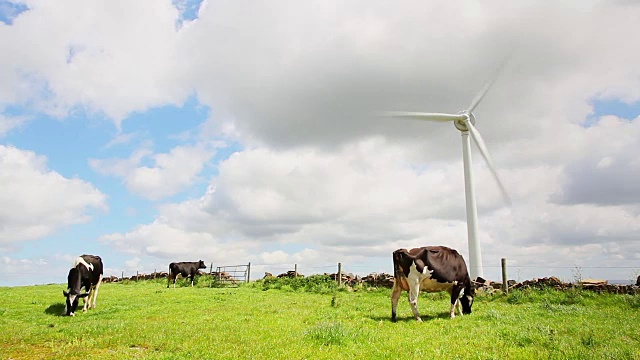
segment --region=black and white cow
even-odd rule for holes
[[[62,291],[66,299],[65,308],[63,315],[74,316],[78,305],[79,298],[83,298],[84,301],[83,312],[87,312],[87,308],[95,308],[98,292],[103,276],[103,264],[100,256],[88,255],[82,255],[74,260],[73,267],[69,270],[68,279],[68,291]],[[80,292],[84,286],[85,293]]]
[[[169,272],[167,288],[169,288],[171,282],[173,279],[173,286],[175,289],[176,278],[178,274],[181,274],[183,278],[189,277],[191,281],[191,286],[193,287],[194,280],[194,276],[198,273],[199,269],[206,269],[207,266],[205,264],[201,259],[199,262],[172,262],[169,266]]]
[[[455,318],[455,308],[457,307],[460,315],[470,314],[475,292],[470,279],[464,259],[456,250],[442,246],[427,246],[409,250],[399,249],[393,252],[394,275],[395,279],[391,297],[392,307],[392,321],[396,321],[397,304],[403,290],[409,293],[409,302],[416,320],[421,321],[417,305],[418,297],[420,290],[431,292],[449,291],[451,298],[450,317]]]

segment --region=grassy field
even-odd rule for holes
[[[468,359],[640,359],[640,298],[620,295],[600,295],[586,292],[526,291],[513,292],[508,296],[477,296],[472,315],[448,319],[448,301],[444,295],[421,295],[419,304],[424,323],[416,323],[404,295],[398,309],[400,320],[396,323],[390,322],[390,289],[337,291],[322,280],[306,285],[300,281],[296,283],[259,282],[232,289],[200,287],[167,288],[164,282],[147,282],[103,284],[100,290],[97,309],[71,317],[63,317],[63,285],[50,285],[19,287],[0,287],[0,359],[140,359],[425,359],[429,358]]]

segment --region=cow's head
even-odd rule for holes
[[[469,294],[464,294],[460,297],[459,301],[462,306],[462,310],[463,314],[471,314],[472,310],[472,307],[474,299],[475,292],[473,288],[471,288],[471,293]]]
[[[78,291],[71,290],[68,292],[63,290],[63,294],[66,299],[65,310],[64,315],[70,316],[74,316],[78,306],[79,299],[88,296],[88,293],[79,294]]]
[[[413,259],[410,255],[406,249],[399,249],[393,252],[393,257],[394,271],[396,276],[401,275],[408,276]]]
[[[205,261],[199,260],[198,268],[201,269],[206,269],[207,267],[204,262]]]
[[[77,308],[79,299],[87,296],[88,293],[80,294],[81,286],[81,273],[80,269],[84,266],[80,265],[77,267],[71,268],[68,275],[68,292],[63,290],[63,294],[66,300],[65,307],[65,311],[62,315],[74,316]]]

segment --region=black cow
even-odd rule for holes
[[[191,286],[193,287],[194,276],[197,274],[199,269],[206,269],[207,266],[205,264],[201,259],[199,262],[172,262],[169,266],[169,272],[167,288],[169,288],[171,282],[173,279],[173,285],[175,289],[176,278],[179,273],[184,277],[190,277],[191,281]]]
[[[428,246],[409,250],[399,249],[393,252],[394,275],[395,279],[391,297],[392,305],[392,321],[396,321],[396,312],[398,300],[403,290],[409,292],[409,302],[416,320],[422,321],[418,312],[417,301],[420,290],[431,292],[449,291],[451,298],[450,316],[454,319],[456,304],[460,315],[470,314],[475,292],[468,274],[466,264],[463,258],[456,250],[442,246]]]
[[[84,299],[83,313],[87,311],[87,307],[95,309],[98,292],[103,276],[103,264],[100,256],[88,255],[82,255],[75,259],[73,266],[69,271],[68,278],[68,291],[63,291],[66,301],[64,315],[74,316],[78,305],[79,297]],[[85,293],[79,293],[84,286]],[[87,301],[87,295],[89,298]]]

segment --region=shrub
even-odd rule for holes
[[[640,296],[638,295],[624,295],[624,300],[625,302],[630,308],[635,309],[640,309]]]
[[[336,282],[327,275],[312,275],[307,277],[302,277],[290,278],[286,277],[278,278],[275,277],[262,279],[256,282],[256,286],[261,286],[263,290],[280,289],[291,291],[303,291],[315,293],[327,294],[335,292],[336,290],[340,290]]]

